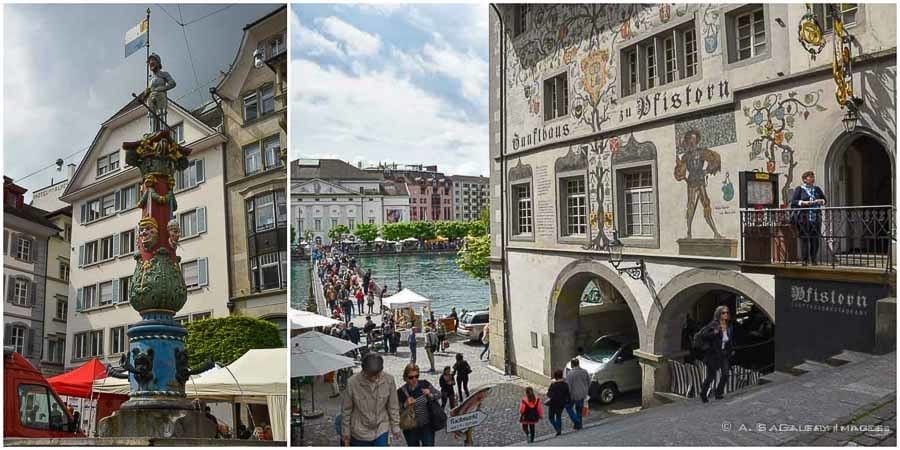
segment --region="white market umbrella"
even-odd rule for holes
[[[292,308],[289,312],[288,317],[293,329],[301,329],[323,327],[336,325],[342,323],[341,321],[307,311],[297,310]]]
[[[339,369],[355,366],[355,361],[351,358],[339,355],[323,352],[316,350],[291,351],[291,377],[321,376]]]
[[[342,355],[361,347],[360,345],[316,331],[309,331],[296,336],[291,339],[291,345],[292,353],[312,350],[335,355]]]
[[[381,237],[376,237],[378,238],[374,239],[374,242],[378,243],[382,243],[387,242],[386,240]]]
[[[291,377],[320,376],[341,369],[349,367],[354,367],[355,363],[353,359],[346,357],[314,350],[291,350]],[[322,414],[315,410],[315,400],[314,398],[315,386],[310,384],[311,398],[311,410],[306,417],[316,417]]]
[[[430,306],[431,300],[418,294],[411,290],[406,288],[391,296],[382,299],[382,305],[390,309],[405,308],[413,308],[423,306]]]

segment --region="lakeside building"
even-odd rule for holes
[[[292,162],[291,177],[291,203],[293,210],[294,228],[298,238],[310,233],[315,244],[330,245],[332,241],[327,232],[339,225],[347,226],[351,233],[360,223],[373,224],[379,227],[387,223],[410,221],[410,197],[404,184],[390,180],[385,180],[381,173],[363,170],[338,159],[300,159]]]
[[[452,196],[453,208],[453,220],[467,221],[478,220],[481,210],[489,207],[489,190],[490,180],[488,177],[476,176],[452,175],[449,177],[453,184],[453,192]]]

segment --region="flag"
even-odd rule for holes
[[[149,21],[146,18],[134,27],[126,32],[125,37],[125,56],[126,58],[147,44],[149,27]]]

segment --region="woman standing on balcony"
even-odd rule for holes
[[[797,227],[801,242],[801,256],[803,264],[816,264],[821,234],[821,213],[810,209],[806,211],[794,212],[793,221]],[[794,190],[790,204],[791,208],[819,208],[827,203],[822,189],[815,185],[815,174],[810,170],[802,174],[801,178],[803,183]]]

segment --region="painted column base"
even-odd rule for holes
[[[120,409],[111,415],[100,420],[98,426],[98,437],[132,437],[155,438],[214,438],[217,430],[217,424],[207,418],[204,411],[193,410],[149,409]]]

